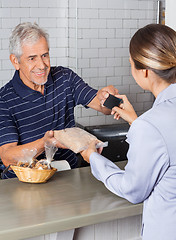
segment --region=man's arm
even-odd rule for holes
[[[23,150],[27,149],[30,150],[36,149],[37,150],[37,154],[33,157],[36,157],[41,154],[44,150],[44,142],[43,138],[42,138],[33,142],[21,145],[17,145],[17,142],[10,143],[2,145],[0,148],[0,156],[2,161],[5,166],[12,165],[16,165],[19,159],[21,159],[25,158]]]
[[[111,110],[103,106],[102,105],[100,102],[100,101],[96,95],[93,99],[87,106],[97,111],[104,113],[106,115],[110,115],[111,114]]]
[[[54,146],[57,148],[61,148],[66,149],[66,147],[64,145],[60,144],[60,142],[54,138],[54,133],[52,130],[46,132],[43,138],[37,140],[30,143],[25,144],[21,145],[17,145],[17,142],[10,143],[2,145],[0,148],[0,156],[2,161],[5,166],[12,165],[16,165],[19,159],[25,159],[25,155],[24,151],[25,149],[32,150],[36,149],[36,155],[33,157],[37,157],[38,156],[45,151],[45,145],[50,146]]]
[[[118,94],[118,90],[113,86],[111,85],[106,87],[105,87],[101,89],[97,92],[97,94],[93,99],[87,106],[100,112],[104,113],[106,115],[110,115],[112,111],[107,108],[103,106],[105,100],[108,98],[109,94],[116,95]]]

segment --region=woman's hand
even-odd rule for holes
[[[89,163],[89,160],[91,153],[96,152],[98,152],[100,155],[101,153],[103,149],[104,148],[98,148],[97,150],[96,145],[99,141],[97,140],[93,140],[95,141],[92,141],[87,149],[81,152],[80,153],[85,161]]]
[[[111,112],[112,115],[114,115],[114,119],[119,120],[117,119],[122,118],[126,121],[131,125],[133,121],[137,118],[137,115],[133,107],[129,101],[128,100],[126,96],[127,95],[117,95],[115,96],[123,100],[123,104],[122,102],[119,107],[114,107]]]

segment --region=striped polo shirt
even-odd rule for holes
[[[21,81],[18,70],[15,73],[13,79],[0,89],[0,146],[9,143],[18,142],[18,145],[25,144],[34,141],[43,137],[47,130],[58,130],[75,126],[74,113],[74,107],[80,104],[84,106],[90,103],[92,99],[96,96],[97,91],[89,86],[75,73],[70,69],[59,66],[60,67],[52,67],[45,85],[44,96],[39,92],[32,89],[27,86]],[[59,160],[63,159],[67,160],[72,168],[77,167],[77,159],[75,154],[71,150],[65,149],[58,149],[54,157],[55,160]],[[44,158],[43,154],[41,154],[38,159]]]

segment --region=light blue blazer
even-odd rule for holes
[[[143,215],[143,240],[176,240],[176,84],[172,84],[160,93],[156,99],[151,109],[136,119],[132,124],[127,135],[127,141],[129,144],[129,150],[127,155],[128,161],[124,171],[120,169],[112,162],[97,153],[92,153],[90,157],[90,162],[93,175],[99,180],[103,182],[108,189],[119,196],[124,198],[133,203],[137,203],[144,202]]]

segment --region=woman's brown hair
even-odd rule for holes
[[[176,81],[176,33],[174,30],[167,26],[159,24],[150,24],[140,29],[135,33],[130,42],[130,46],[129,48],[131,57],[133,60],[137,69],[150,69],[166,81],[172,83]]]

